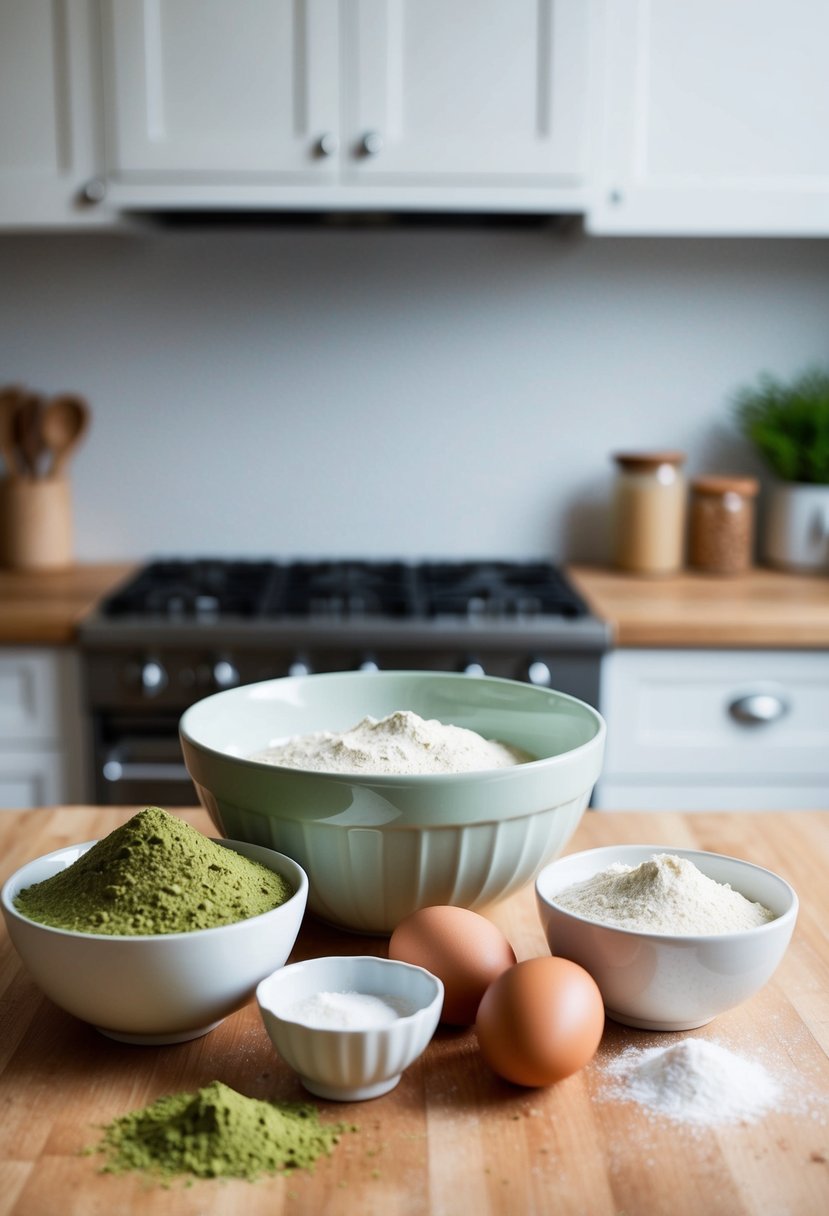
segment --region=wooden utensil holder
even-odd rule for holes
[[[73,558],[72,504],[70,482],[62,477],[29,478],[25,477],[8,477],[0,481],[0,563],[10,569],[33,570],[59,569],[71,565]]]

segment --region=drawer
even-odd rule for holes
[[[75,651],[62,647],[8,647],[0,648],[0,807],[27,807],[81,801],[86,793],[84,757],[86,751],[84,722],[82,717],[78,657]]]
[[[67,779],[63,758],[60,753],[21,749],[13,754],[0,752],[0,806],[3,810],[12,809],[29,809],[34,807],[51,806],[64,801]]]
[[[653,781],[639,776],[602,779],[597,784],[592,802],[593,808],[598,811],[718,812],[723,811],[802,811],[829,810],[829,781],[811,784],[783,778],[778,781],[765,780],[759,785],[732,783],[725,780],[703,783],[669,781],[664,776]]]
[[[26,648],[4,648],[0,654],[0,737],[5,745],[13,741],[35,740],[52,742],[58,740],[60,733],[61,677],[60,655]]]
[[[618,650],[607,656],[603,664],[601,706],[609,726],[603,780],[612,782],[618,777],[638,776],[657,784],[667,784],[660,775],[670,774],[670,785],[680,780],[701,785],[714,784],[721,778],[751,786],[761,786],[764,780],[820,786],[822,777],[829,779],[829,652]],[[767,721],[753,721],[745,714],[753,708],[780,708],[779,715]]]

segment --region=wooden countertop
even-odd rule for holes
[[[83,617],[92,610],[100,599],[135,568],[135,563],[79,564],[54,572],[29,572],[0,570],[0,645],[38,645],[69,644],[74,640],[76,628]]]
[[[741,578],[721,579],[690,573],[664,579],[642,579],[603,568],[575,566],[567,570],[595,613],[610,623],[615,645],[626,647],[742,647],[829,648],[829,578],[796,576],[758,568]],[[0,645],[43,645],[72,643],[79,621],[94,608],[99,599],[136,568],[136,563],[80,564],[64,571],[41,573],[0,571]]]
[[[296,1078],[273,1051],[252,1003],[200,1040],[170,1047],[130,1047],[113,1042],[49,1004],[24,971],[3,927],[0,931],[0,1203],[2,1216],[86,1216],[133,1213],[137,1216],[320,1216],[454,1216],[467,1215],[631,1216],[817,1216],[829,1210],[829,889],[829,813],[660,814],[587,812],[569,850],[636,841],[733,853],[774,869],[794,884],[801,897],[801,913],[789,951],[773,979],[756,996],[692,1035],[721,1042],[779,1072],[797,1101],[753,1124],[693,1130],[651,1118],[640,1107],[612,1100],[606,1090],[605,1066],[626,1046],[666,1045],[684,1036],[651,1034],[608,1023],[598,1056],[580,1073],[548,1089],[526,1090],[499,1080],[481,1063],[473,1030],[439,1030],[431,1044],[391,1093],[374,1101],[342,1105],[318,1101],[323,1118],[351,1120],[358,1125],[313,1172],[245,1182],[203,1182],[164,1189],[137,1175],[103,1176],[96,1171],[100,1159],[78,1153],[98,1139],[97,1126],[172,1091],[195,1090],[217,1078],[253,1096],[280,1101],[307,1099]],[[0,878],[27,860],[70,842],[103,836],[135,810],[83,807],[0,813]],[[491,910],[522,959],[547,953],[530,888]],[[306,918],[293,959],[324,953],[386,953],[385,941],[333,931]],[[178,812],[201,829],[210,831],[203,811]]]
[[[688,572],[665,578],[636,577],[608,569],[574,566],[567,571],[595,613],[610,623],[615,646],[626,647],[829,648],[829,577],[798,576],[759,567],[740,577],[721,578]]]

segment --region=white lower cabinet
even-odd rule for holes
[[[594,793],[593,806],[604,810],[651,809],[676,810],[829,809],[829,653],[804,651],[639,650],[622,648],[607,655],[602,668],[601,707],[609,731],[602,775]]]
[[[63,648],[8,647],[0,650],[0,809],[18,809],[82,801],[84,786],[83,757],[84,753],[78,664],[76,652]]]

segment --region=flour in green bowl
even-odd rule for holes
[[[147,807],[97,843],[68,868],[19,892],[13,906],[26,918],[52,927],[79,932],[117,936],[171,934],[228,925],[270,911],[290,898],[293,891],[288,881],[268,868],[214,842],[185,822],[158,807]]]

